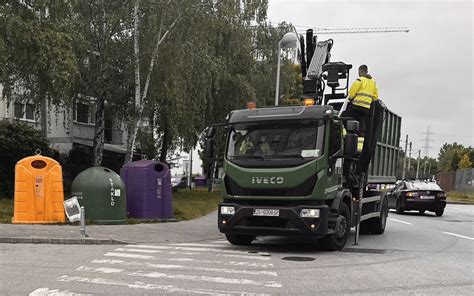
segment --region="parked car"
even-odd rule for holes
[[[188,180],[187,176],[178,175],[176,176],[171,177],[171,182],[172,190],[175,191],[181,188],[186,188],[187,186],[187,180]]]
[[[389,209],[395,209],[398,214],[411,210],[418,210],[420,214],[428,211],[435,212],[436,216],[442,216],[446,205],[446,193],[435,182],[419,181],[402,181],[397,184],[393,190],[388,193],[388,203]]]

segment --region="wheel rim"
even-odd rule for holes
[[[339,215],[337,220],[336,232],[335,230],[336,239],[339,240],[343,239],[346,234],[347,230],[347,220],[345,216]]]

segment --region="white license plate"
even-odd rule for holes
[[[435,199],[435,197],[433,196],[420,196],[420,199],[431,200]]]
[[[254,209],[253,212],[253,216],[279,216],[279,209]]]

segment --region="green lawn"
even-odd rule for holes
[[[174,218],[178,221],[191,220],[205,215],[217,209],[218,204],[221,200],[219,191],[212,192],[208,192],[207,189],[201,188],[190,190],[184,190],[184,189],[177,192],[173,192],[173,206]],[[10,223],[13,215],[13,200],[9,199],[0,199],[0,223]],[[154,220],[153,219],[143,220],[131,218],[128,220],[128,224],[145,223],[151,223],[158,222],[158,219]]]
[[[474,194],[458,192],[448,192],[447,195],[447,201],[450,202],[454,202],[465,203],[474,204]]]
[[[13,217],[13,200],[9,199],[4,199],[0,198],[0,223],[11,223],[12,215]]]
[[[179,221],[188,220],[194,219],[205,215],[217,209],[219,201],[221,202],[220,191],[209,192],[203,188],[198,189],[188,190],[183,190],[173,193],[173,206],[174,218]]]

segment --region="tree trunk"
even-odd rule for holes
[[[139,9],[139,0],[135,0],[134,15],[134,49],[135,71],[135,102],[134,107],[135,111],[139,111],[142,104],[141,99],[140,67],[139,50],[139,15],[138,17]],[[138,130],[140,124],[140,120],[141,114],[133,114],[128,125],[127,129],[128,133],[127,144],[127,151],[124,162],[127,163],[131,162],[133,159],[133,155],[135,146],[135,142]],[[135,116],[139,116],[138,120]]]
[[[170,139],[172,138],[171,135],[171,131],[169,130],[169,126],[166,119],[165,120],[164,127],[163,138],[160,156],[160,162],[165,163],[166,163],[168,150],[169,150]]]
[[[95,131],[94,135],[93,146],[94,166],[100,166],[102,162],[103,156],[104,142],[105,120],[105,94],[102,94],[97,100],[97,109],[95,115]]]
[[[177,17],[164,34],[162,34],[163,28],[163,18],[161,21],[156,44],[151,58],[143,91],[140,98],[140,90],[141,86],[139,73],[137,77],[137,68],[139,72],[139,55],[138,40],[139,36],[138,32],[139,28],[138,23],[139,22],[138,15],[138,4],[139,0],[136,0],[135,4],[134,21],[134,28],[135,32],[134,37],[135,70],[135,103],[136,117],[134,117],[130,120],[128,129],[129,131],[127,143],[127,151],[125,159],[125,163],[130,162],[133,158],[134,148],[137,135],[139,128],[141,125],[143,111],[152,74],[156,60],[158,56],[159,48],[170,33],[170,32],[177,23],[181,15]],[[138,86],[138,92],[137,89],[137,84]],[[137,98],[137,93],[138,95],[138,101]]]

